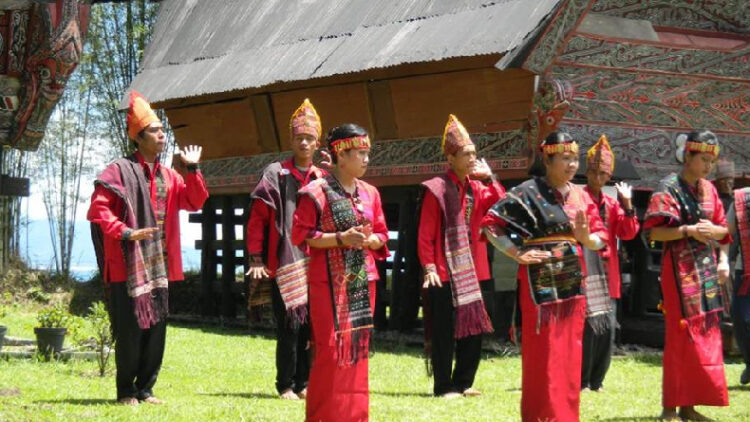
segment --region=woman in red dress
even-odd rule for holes
[[[718,263],[715,254],[717,243],[726,244],[730,242],[722,203],[713,184],[706,180],[719,154],[718,140],[711,131],[702,131],[680,136],[677,140],[677,160],[684,165],[680,174],[673,173],[663,179],[651,197],[644,221],[644,229],[650,230],[650,240],[664,242],[664,252],[662,260],[661,281],[665,322],[665,342],[663,358],[663,420],[711,420],[695,410],[694,405],[728,406],[728,396],[723,364],[722,341],[719,323],[723,306],[720,283],[729,276],[729,267],[725,251],[719,254]]]
[[[360,180],[366,171],[369,159],[370,141],[366,130],[354,124],[346,124],[330,130],[327,141],[333,164],[330,174],[301,188],[292,231],[292,243],[307,247],[310,259],[308,272],[310,316],[313,358],[306,402],[306,422],[367,422],[369,411],[368,360],[369,343],[372,329],[375,298],[375,283],[378,278],[374,260],[383,260],[389,255],[386,245],[388,234],[379,194],[376,188]]]
[[[519,298],[522,314],[522,382],[521,415],[524,422],[554,421],[559,422],[578,422],[581,381],[582,342],[586,309],[585,297],[582,292],[586,268],[584,258],[584,248],[592,251],[606,247],[607,234],[600,217],[598,209],[581,187],[570,183],[579,166],[578,145],[567,133],[552,132],[542,144],[541,149],[546,175],[529,180],[511,189],[506,196],[492,207],[482,223],[486,235],[495,247],[518,262]],[[523,246],[517,246],[507,236],[512,233],[523,239]]]

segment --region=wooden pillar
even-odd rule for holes
[[[417,242],[420,204],[419,187],[414,187],[402,195],[404,199],[400,203],[398,230],[398,243],[394,259],[394,268],[392,274],[392,293],[391,326],[403,332],[409,332],[415,328],[420,304],[421,280],[421,267],[417,253]]]
[[[217,265],[215,244],[216,238],[216,217],[215,206],[213,198],[208,198],[204,204],[201,215],[196,215],[193,221],[200,220],[202,228],[202,236],[200,241],[198,241],[196,247],[201,248],[201,273],[202,295],[201,299],[203,316],[213,316],[217,315],[214,297],[213,284],[217,277]]]
[[[222,266],[221,289],[221,316],[233,319],[236,315],[236,309],[233,292],[235,280],[235,239],[234,208],[231,194],[222,196],[222,238],[221,245],[222,255],[221,262]]]
[[[246,275],[249,270],[249,261],[246,238],[247,234],[247,223],[249,219],[251,203],[249,195],[240,195],[238,201],[239,202],[238,207],[243,210],[240,221],[242,228],[242,239],[241,246],[242,254],[237,261],[238,265],[242,265],[243,271],[243,295],[244,309],[246,310],[245,315],[249,318],[249,313],[247,310],[249,303],[249,299],[250,277]]]

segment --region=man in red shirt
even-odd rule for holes
[[[616,184],[619,200],[602,193],[602,189],[611,179],[615,163],[614,154],[604,134],[599,140],[587,153],[587,186],[583,189],[598,209],[601,218],[608,232],[607,244],[596,263],[587,261],[588,271],[585,290],[587,303],[587,316],[583,335],[582,389],[600,390],[607,371],[610,365],[616,325],[616,311],[617,301],[621,296],[621,279],[617,245],[617,239],[630,240],[636,236],[639,230],[639,224],[632,203],[632,187],[623,182]]]
[[[313,164],[313,155],[318,147],[322,129],[320,119],[313,105],[306,98],[290,119],[290,145],[294,156],[285,161],[272,163],[264,169],[262,178],[252,193],[252,202],[246,237],[247,248],[251,261],[248,274],[254,284],[272,278],[271,299],[277,326],[276,367],[276,387],[282,399],[297,399],[306,397],[310,365],[309,347],[310,331],[307,315],[307,282],[305,269],[307,260],[302,250],[292,244],[291,228],[297,203],[297,194],[300,188],[323,176],[324,172]]]
[[[157,379],[164,352],[168,306],[168,281],[183,280],[179,220],[179,210],[198,211],[208,196],[204,180],[198,168],[201,152],[201,147],[189,146],[180,152],[180,157],[188,171],[182,175],[160,164],[158,155],[164,151],[166,140],[162,124],[146,100],[138,92],[131,92],[127,123],[128,134],[138,150],[130,156],[118,159],[108,165],[95,181],[95,187],[87,217],[92,224],[92,236],[100,272],[105,284],[115,345],[117,399],[120,403],[133,405],[143,401],[159,405],[162,401],[154,397],[152,389]]]
[[[418,237],[418,255],[424,270],[424,288],[426,292],[426,344],[431,347],[430,356],[434,377],[434,395],[448,398],[482,394],[472,386],[481,355],[481,333],[493,331],[482,298],[480,282],[491,283],[486,241],[480,238],[479,225],[487,210],[504,195],[504,189],[495,179],[485,160],[477,160],[475,147],[465,128],[455,116],[450,115],[443,136],[442,148],[451,167],[445,174],[424,182],[424,198],[422,203]],[[456,367],[452,369],[454,350],[456,357]]]

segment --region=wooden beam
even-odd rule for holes
[[[201,291],[202,315],[207,316],[215,316],[216,312],[215,303],[213,299],[213,282],[217,278],[216,255],[215,251],[210,248],[204,248],[201,253]],[[202,241],[211,244],[216,238],[216,217],[215,208],[213,202],[209,200],[204,203],[202,214],[203,218],[202,225]]]
[[[370,116],[374,130],[373,139],[394,139],[398,138],[398,129],[396,123],[395,113],[392,100],[390,88],[390,81],[386,80],[382,80],[367,83],[367,88]]]
[[[250,96],[251,108],[254,114],[258,133],[260,148],[263,153],[276,152],[281,151],[280,139],[276,127],[271,99],[270,95],[265,94]]]
[[[234,318],[236,314],[236,310],[234,298],[232,292],[233,286],[235,282],[235,250],[234,246],[235,240],[235,225],[232,219],[234,216],[234,208],[231,195],[223,197],[222,212],[222,256],[221,260],[222,270],[221,309],[221,315],[228,318]]]

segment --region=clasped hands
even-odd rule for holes
[[[340,233],[340,239],[344,246],[356,248],[378,249],[383,245],[380,239],[376,234],[372,233],[372,228],[371,224],[364,224],[352,227],[347,230]]]

